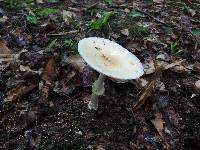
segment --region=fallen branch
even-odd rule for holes
[[[147,84],[143,93],[140,97],[139,99],[133,107],[133,111],[135,111],[141,108],[145,103],[147,99],[148,98],[155,92],[155,88],[157,84],[157,80],[155,79],[153,80]]]

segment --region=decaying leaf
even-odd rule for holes
[[[171,69],[176,72],[184,72],[188,70],[185,66],[182,65],[182,63],[186,60],[181,60],[173,62],[174,63],[169,63],[164,61],[158,60],[156,60],[157,65],[156,63],[156,65],[162,68],[164,69],[162,70],[166,70]],[[150,74],[154,73],[156,69],[155,70],[155,65],[153,60],[149,60],[142,66],[144,66],[144,70],[145,74]]]
[[[11,51],[7,46],[6,42],[2,40],[0,40],[0,64],[2,62],[6,62],[14,60],[13,59],[12,52]]]
[[[81,55],[74,55],[69,57],[65,60],[65,64],[66,62],[69,66],[69,64],[73,66],[77,71],[82,72],[84,68],[86,65],[85,61],[79,56]]]
[[[26,94],[32,90],[39,85],[29,84],[27,85],[21,84],[19,85],[18,86],[7,93],[7,96],[4,100],[4,102],[15,101],[17,100],[17,98],[21,97],[21,96]]]
[[[76,86],[80,85],[79,83],[78,85],[74,82],[72,81],[76,81],[72,79],[76,78],[74,77],[76,76],[76,72],[72,70],[73,71],[68,72],[68,73],[64,79],[60,81],[57,81],[55,84],[55,86],[53,90],[57,93],[61,94],[62,95],[67,95],[72,93]],[[71,80],[72,82],[70,82]]]
[[[155,72],[155,68],[153,60],[149,62],[144,65],[144,70],[145,74],[151,74]]]
[[[20,71],[25,72],[29,72],[37,74],[41,74],[41,71],[35,71],[29,68],[31,67],[27,66],[20,65]]]
[[[143,93],[140,97],[139,99],[133,107],[133,111],[135,111],[141,108],[145,103],[148,97],[149,98],[154,92],[157,84],[157,80],[155,79],[153,80],[147,84]]]
[[[162,114],[160,113],[156,113],[155,115],[155,119],[151,120],[152,123],[155,127],[159,134],[162,136],[162,132],[164,125],[163,119],[162,118]]]
[[[46,81],[47,84],[52,84],[53,83],[55,78],[57,74],[56,67],[56,63],[54,59],[55,58],[51,58],[51,60],[50,58],[42,74],[42,80]]]
[[[71,19],[77,15],[74,13],[75,12],[63,10],[62,15],[63,13],[63,20],[67,23],[69,23],[70,19]]]
[[[195,82],[195,88],[197,92],[200,92],[200,80],[199,80]]]
[[[56,64],[55,60],[53,59],[55,58],[51,58],[51,60],[50,58],[42,74],[41,78],[42,80],[39,85],[39,89],[41,90],[43,96],[48,97],[49,89],[53,87],[54,85],[54,81],[57,75]]]
[[[124,29],[120,30],[121,34],[126,35],[124,36],[129,36],[129,30],[127,29]]]

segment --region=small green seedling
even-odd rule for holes
[[[57,38],[53,40],[49,43],[48,48],[50,50],[54,47],[57,42]]]
[[[58,12],[58,9],[52,8],[41,8],[34,10],[36,11],[36,15],[40,17],[46,17],[51,14],[54,14]]]
[[[36,25],[38,22],[38,20],[36,16],[34,15],[30,15],[26,17],[26,19],[29,24]]]
[[[178,51],[177,46],[177,42],[172,42],[170,45],[171,54],[172,53],[176,53]]]
[[[7,9],[12,10],[17,10],[22,8],[28,4],[29,4],[33,2],[35,1],[33,0],[0,0],[0,7],[1,5]]]
[[[134,17],[144,17],[144,14],[141,13],[137,11],[132,11],[129,15],[129,16]]]
[[[75,52],[77,49],[77,42],[72,40],[73,39],[65,39],[63,44],[62,47],[67,48],[73,51],[70,52]]]
[[[104,1],[111,5],[113,2],[112,0],[106,0]]]
[[[114,16],[115,13],[113,12],[105,12],[102,17],[97,20],[93,21],[89,21],[87,25],[88,28],[93,31],[99,31],[104,28],[105,29],[107,29],[110,33],[111,31],[111,27],[110,29],[109,21],[112,16]]]

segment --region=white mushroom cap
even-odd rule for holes
[[[118,44],[114,42],[107,39],[95,37],[88,37],[90,38],[85,38],[79,41],[78,45],[78,49],[79,53],[88,64],[90,66],[94,69],[100,73],[101,73],[112,78],[123,80],[127,80],[134,79],[138,78],[144,74],[143,67],[139,59],[129,51]]]

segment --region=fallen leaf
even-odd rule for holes
[[[137,42],[132,42],[132,41],[128,43],[126,47],[133,52],[140,51],[141,51],[141,47],[139,43]]]
[[[74,55],[69,57],[65,60],[64,61],[65,63],[69,65],[69,64],[73,66],[75,69],[76,70],[80,72],[82,72],[84,68],[85,66],[86,68],[86,64],[84,60],[82,60],[84,59],[79,56],[81,55]]]
[[[169,64],[168,62],[162,61],[157,60],[156,62],[158,67],[164,68],[162,69],[165,70],[171,69],[176,72],[185,72],[189,70],[182,65],[182,63],[186,60],[182,60],[174,62]],[[153,60],[149,59],[147,59],[145,63],[146,64],[143,64],[145,74],[151,74],[155,72],[155,65]]]
[[[139,99],[133,107],[133,111],[135,111],[141,108],[145,103],[148,97],[149,98],[154,92],[157,84],[157,80],[155,79],[153,80],[147,84],[143,93],[140,97]]]
[[[29,72],[39,74],[41,74],[41,71],[35,71],[29,68],[31,67],[27,66],[20,65],[20,71],[25,72]]]
[[[12,56],[11,55],[11,51],[7,46],[6,42],[2,40],[0,40],[0,58],[4,58]]]
[[[51,60],[50,58],[43,72],[42,73],[41,78],[42,80],[39,85],[39,89],[41,90],[43,96],[48,97],[49,89],[53,87],[54,85],[54,81],[57,75],[56,64],[56,63],[54,59],[55,58],[51,58]]]
[[[195,89],[198,91],[196,92],[200,92],[200,80],[199,80],[195,82]]]
[[[124,29],[120,30],[121,34],[126,35],[124,36],[129,36],[129,30],[127,29]]]
[[[62,14],[63,16],[63,20],[67,23],[69,24],[70,19],[71,19],[77,15],[74,13],[75,12],[63,10]]]
[[[154,62],[155,61],[151,60],[147,62],[142,66],[144,66],[144,70],[145,74],[151,74],[155,72],[155,69]]]
[[[159,134],[160,135],[162,136],[163,135],[162,131],[163,131],[164,124],[163,126],[164,123],[162,119],[162,114],[158,112],[158,113],[155,114],[155,119],[151,120],[152,123],[155,127]]]
[[[58,81],[55,83],[55,87],[54,87],[53,91],[61,95],[67,95],[71,94],[74,90],[76,88],[74,84],[65,85],[65,81],[63,79],[62,81]]]
[[[61,94],[62,95],[66,95],[71,94],[76,87],[77,86],[81,85],[79,83],[78,85],[74,82],[72,81],[77,81],[73,78],[75,78],[77,73],[76,72],[72,70],[73,71],[68,72],[66,76],[63,80],[59,81],[58,80],[55,84],[55,86],[53,90],[57,93]],[[69,82],[71,83],[68,83]]]
[[[192,17],[196,15],[196,10],[190,8],[189,7],[188,12]]]
[[[172,68],[176,66],[182,65],[180,64],[185,60],[179,60],[181,61],[177,61],[173,63],[169,64],[165,66],[164,67],[165,70]]]
[[[49,59],[49,60],[42,74],[42,80],[46,81],[46,83],[51,84],[53,83],[55,78],[57,74],[56,68],[56,64],[54,58],[53,58]]]
[[[21,97],[21,96],[26,94],[31,91],[36,87],[39,85],[30,84],[26,85],[19,84],[21,85],[19,85],[14,89],[13,89],[7,93],[7,96],[4,100],[4,102],[14,101],[18,99],[17,98]]]

